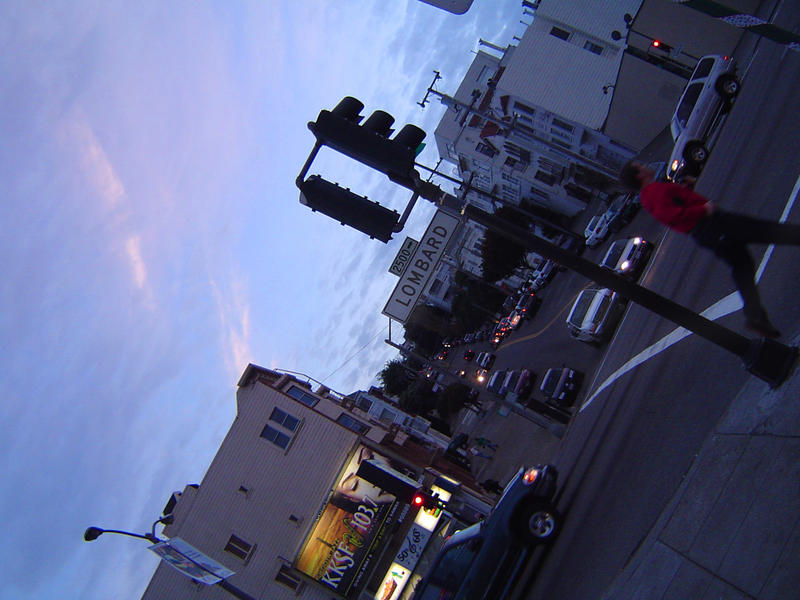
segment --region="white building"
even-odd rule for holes
[[[417,482],[432,490],[442,484],[454,497],[451,504],[465,514],[485,513],[489,506],[473,491],[478,487],[471,475],[443,459],[441,446],[424,442],[425,422],[396,426],[405,419],[400,410],[382,401],[373,394],[345,397],[324,388],[313,391],[308,384],[288,375],[249,364],[237,384],[237,415],[201,483],[173,494],[164,511],[174,519],[162,532],[170,544],[183,541],[235,573],[225,581],[256,600],[283,600],[331,598],[377,598],[385,579],[393,577],[395,558],[418,514],[397,497],[392,481],[382,480],[380,487],[360,471],[366,462],[370,468],[389,468],[404,475],[414,490]],[[196,598],[227,600],[233,596],[220,584],[200,584],[162,559],[142,597],[146,600],[170,600]],[[413,574],[414,565],[406,563],[403,582]]]

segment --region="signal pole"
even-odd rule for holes
[[[391,238],[391,233],[402,230],[397,213],[316,176],[304,179],[319,148],[326,145],[372,168],[383,172],[391,181],[413,191],[412,202],[421,197],[439,206],[453,206],[459,203],[458,199],[431,182],[422,180],[415,168],[415,158],[426,133],[415,126],[407,125],[393,139],[389,139],[393,118],[382,111],[376,111],[360,126],[362,102],[347,96],[331,111],[322,110],[316,122],[308,123],[317,141],[296,182],[301,191],[301,202],[385,242]],[[516,243],[582,275],[740,357],[747,371],[775,387],[785,380],[797,357],[798,349],[770,339],[750,339],[700,315],[679,304],[545,240],[534,235],[529,231],[471,205],[465,205],[462,214]]]

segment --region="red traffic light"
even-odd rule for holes
[[[414,507],[426,509],[434,509],[442,507],[439,500],[438,494],[432,494],[423,490],[419,490],[413,494],[411,503]]]

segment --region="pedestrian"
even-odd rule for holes
[[[483,437],[477,437],[476,440],[476,444],[480,447],[484,448],[488,448],[492,450],[497,450],[498,445],[487,438]]]
[[[641,205],[657,220],[673,230],[690,235],[698,245],[710,249],[731,268],[734,281],[742,298],[745,318],[745,327],[766,338],[777,338],[781,334],[770,321],[761,302],[755,279],[756,271],[755,264],[746,245],[752,243],[800,245],[800,226],[769,221],[719,209],[708,199],[693,190],[694,178],[686,178],[680,183],[654,181],[654,171],[642,163],[630,160],[620,171],[620,182],[627,186],[639,190]]]
[[[493,458],[489,455],[485,453],[481,452],[478,446],[472,446],[469,450],[472,455],[487,459]]]
[[[500,485],[498,481],[493,479],[486,479],[484,482],[480,483],[480,486],[489,493],[496,494],[501,494],[504,488]]]

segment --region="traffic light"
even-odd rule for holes
[[[671,54],[673,50],[672,46],[668,45],[657,39],[654,39],[651,43],[651,48],[658,50],[667,54]]]
[[[317,175],[313,175],[297,184],[301,192],[300,197],[300,202],[315,211],[323,213],[370,236],[385,243],[389,241],[400,215],[396,212],[336,184],[328,181]]]
[[[401,184],[413,181],[414,161],[422,142],[426,135],[422,129],[413,125],[406,125],[392,138],[394,118],[389,114],[381,110],[375,110],[361,125],[363,104],[355,98],[349,96],[342,99],[332,111],[321,110],[316,121],[307,123],[309,128],[320,143],[329,147],[387,175],[393,180]]]
[[[412,506],[416,508],[429,509],[437,509],[442,507],[442,505],[437,494],[432,494],[421,489],[415,492],[412,498]]]

